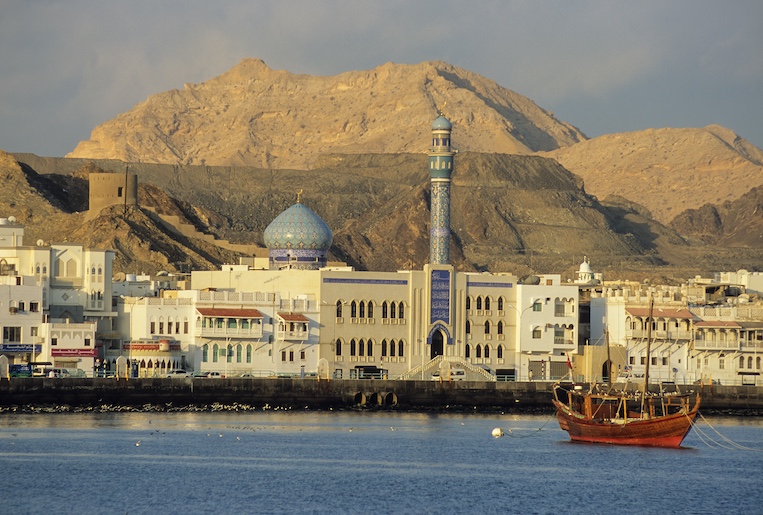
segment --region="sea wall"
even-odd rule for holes
[[[124,406],[163,405],[182,406],[186,405],[233,404],[284,406],[321,409],[359,406],[372,407],[396,407],[400,409],[443,409],[464,408],[480,410],[495,409],[526,411],[551,409],[551,382],[481,382],[471,381],[444,383],[429,381],[369,380],[325,380],[290,378],[231,378],[227,379],[187,378],[182,379],[148,378],[117,380],[110,378],[14,378],[0,380],[0,406],[49,405],[91,406],[114,405]],[[702,388],[702,408],[714,410],[763,410],[763,387],[714,385]],[[685,391],[693,391],[702,387],[690,386]]]

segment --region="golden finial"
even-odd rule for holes
[[[445,108],[447,104],[447,101],[444,101],[441,106],[441,107],[438,108],[438,112],[440,116],[445,116]]]
[[[301,188],[297,193],[297,203],[301,203],[301,195],[303,192],[303,190]]]

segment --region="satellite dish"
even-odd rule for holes
[[[14,223],[16,222],[16,218],[14,216],[10,216],[9,218],[8,216],[8,220],[10,223]]]
[[[44,246],[44,241],[42,239],[38,239],[36,243],[37,246],[40,247]]]

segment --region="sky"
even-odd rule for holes
[[[93,128],[144,101],[149,95],[218,77],[245,58],[261,58],[270,68],[314,75],[333,75],[352,70],[367,70],[388,62],[413,64],[438,59],[482,75],[529,98],[590,136],[663,127],[702,127],[714,123],[728,128],[763,149],[763,3],[759,0],[555,0],[494,1],[338,0],[215,0],[0,0],[0,149],[10,152],[30,152],[42,156],[63,156],[89,137]]]

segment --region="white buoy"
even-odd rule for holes
[[[504,433],[502,429],[500,428],[494,428],[492,431],[492,436],[496,438],[498,438],[504,436]]]

